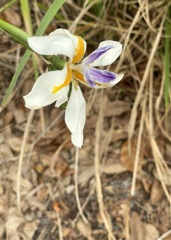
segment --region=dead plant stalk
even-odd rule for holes
[[[21,202],[20,196],[20,192],[21,178],[21,174],[23,158],[26,144],[28,135],[29,133],[30,126],[35,112],[35,110],[31,110],[29,114],[28,120],[26,126],[23,138],[21,149],[19,160],[18,166],[17,181],[17,204],[19,211],[20,209],[20,200]]]
[[[115,240],[115,238],[112,232],[112,227],[108,217],[108,214],[105,207],[103,200],[102,185],[100,175],[100,164],[99,153],[100,149],[99,145],[101,132],[102,128],[103,119],[103,115],[104,105],[105,105],[102,92],[101,93],[101,102],[100,106],[101,106],[98,118],[98,122],[97,120],[95,135],[96,133],[95,150],[94,166],[95,172],[96,186],[97,198],[99,205],[100,214],[102,218],[103,222],[108,233],[108,240]]]
[[[128,135],[129,139],[129,143],[130,143],[130,139],[132,138],[134,130],[137,114],[137,109],[139,105],[140,101],[142,97],[143,92],[145,85],[146,82],[148,78],[151,65],[157,48],[162,34],[163,26],[163,25],[165,21],[165,14],[164,14],[159,30],[153,45],[153,47],[147,63],[146,67],[142,80],[141,84],[136,97],[132,111],[129,123]]]

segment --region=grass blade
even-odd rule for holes
[[[24,23],[26,31],[29,35],[33,35],[33,30],[31,17],[29,4],[28,0],[20,0],[20,4],[23,17],[24,21]],[[34,71],[34,75],[35,79],[37,79],[39,74],[37,64],[37,62],[34,54],[32,54],[32,64]]]
[[[20,4],[22,12],[23,17],[26,30],[29,35],[32,35],[33,33],[32,24],[31,20],[30,9],[29,5],[28,0],[20,0]]]

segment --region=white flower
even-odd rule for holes
[[[68,63],[66,63],[63,69],[44,73],[38,78],[29,94],[24,97],[26,107],[32,109],[37,109],[49,105],[54,102],[56,102],[56,107],[58,107],[67,101],[68,101],[65,115],[65,121],[71,133],[71,139],[73,144],[78,147],[81,147],[83,143],[83,131],[85,123],[86,113],[86,104],[80,88],[76,80],[92,88],[104,88],[113,86],[121,80],[123,76],[104,70],[93,68],[99,66],[105,66],[114,62],[122,52],[122,46],[119,42],[113,41],[104,41],[100,43],[98,48],[88,56],[79,64],[85,53],[86,49],[86,42],[79,36],[73,35],[67,30],[59,29],[52,32],[49,36],[35,37],[29,37],[28,42],[30,48],[40,55],[57,55],[61,54],[66,56],[70,59]],[[70,83],[72,83],[71,95],[68,97]]]

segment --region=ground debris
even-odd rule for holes
[[[0,112],[0,240],[57,240],[61,234],[64,240],[108,240],[108,234],[99,210],[99,202],[97,198],[94,161],[96,137],[95,133],[96,125],[99,119],[99,111],[102,110],[102,127],[98,129],[102,135],[99,142],[99,166],[102,188],[103,200],[107,217],[116,240],[155,240],[170,230],[170,205],[166,197],[163,185],[171,192],[171,166],[170,162],[171,148],[170,140],[171,128],[171,110],[170,105],[165,109],[163,96],[164,62],[164,51],[165,31],[164,28],[158,46],[154,50],[154,44],[157,34],[168,4],[161,1],[149,1],[148,4],[136,0],[134,5],[128,1],[84,1],[67,1],[47,29],[46,33],[61,27],[67,28],[71,26],[75,34],[84,36],[88,43],[88,52],[95,49],[99,42],[109,39],[120,40],[125,48],[117,63],[112,65],[110,70],[117,70],[116,73],[124,73],[124,79],[115,87],[102,90],[88,89],[83,86],[81,87],[87,102],[87,116],[84,134],[85,138],[83,148],[79,150],[78,180],[75,184],[75,150],[70,139],[70,134],[64,122],[64,109],[51,106],[35,111],[30,127],[22,158],[19,195],[20,193],[20,205],[18,206],[18,192],[17,185],[18,181],[19,161],[27,122],[30,112],[24,105],[23,96],[29,92],[34,82],[34,75],[31,59],[26,65],[18,81],[10,100]],[[2,100],[5,95],[13,75],[24,52],[22,48],[4,33],[0,32],[1,43],[0,48],[0,96]],[[20,5],[16,2],[0,14],[0,18],[24,29]],[[34,31],[38,28],[39,23],[47,8],[54,1],[48,0],[42,0],[41,3],[29,3]],[[135,173],[135,163],[141,123],[143,128],[139,153],[134,195],[131,194],[133,174]],[[88,223],[82,219],[78,209],[75,185],[77,183],[80,205]],[[38,67],[41,72],[46,71],[45,63],[40,61]],[[153,136],[157,146],[152,147],[151,140]],[[157,161],[155,156],[162,156],[162,161]],[[8,1],[2,0],[0,8]],[[140,99],[136,109],[135,108],[136,99]],[[153,59],[149,56],[156,50]],[[102,109],[101,101],[106,104]],[[130,138],[130,128],[133,132]],[[147,65],[151,58],[151,65]],[[145,110],[144,119],[141,119]],[[146,106],[142,105],[146,100]],[[143,80],[146,75],[146,81]],[[167,240],[171,239],[170,235]]]

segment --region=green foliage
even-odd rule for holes
[[[27,40],[29,36],[27,33],[11,24],[8,23],[2,20],[0,20],[0,30],[1,30],[7,33],[16,41],[22,45],[27,48],[29,48],[27,42]]]

